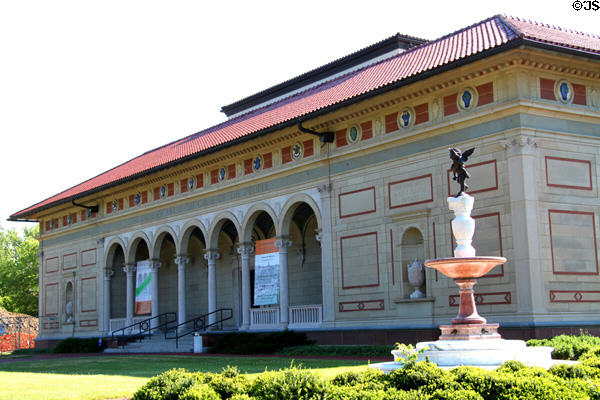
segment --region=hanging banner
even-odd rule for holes
[[[254,305],[270,305],[279,303],[279,252],[275,244],[275,239],[258,240],[255,244],[255,268],[254,291]]]
[[[135,315],[142,315],[151,314],[151,302],[152,298],[151,289],[152,274],[151,273],[149,260],[136,262],[136,279],[135,302]]]

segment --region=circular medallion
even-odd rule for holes
[[[167,188],[164,184],[162,187],[161,185],[160,192],[160,197],[163,198],[166,196],[167,192]]]
[[[137,193],[134,198],[134,201],[135,205],[139,205],[141,202],[141,193]]]
[[[291,153],[292,159],[297,160],[301,159],[303,155],[303,145],[299,142],[298,142],[292,146]]]
[[[354,144],[361,140],[362,132],[358,125],[352,125],[347,131],[346,140],[347,138],[348,143]]]
[[[226,179],[227,175],[227,171],[225,167],[221,167],[219,171],[219,180],[222,181]]]
[[[564,80],[560,80],[556,82],[554,91],[555,93],[555,97],[561,102],[566,104],[571,102],[573,97],[573,90],[572,85],[568,82]]]
[[[264,164],[264,161],[261,155],[257,155],[253,160],[252,163],[252,167],[254,171],[258,171],[262,169]]]
[[[402,128],[408,128],[413,126],[414,125],[415,117],[415,113],[413,108],[411,107],[407,107],[398,113],[397,124]]]
[[[463,111],[470,110],[476,106],[478,100],[478,96],[476,91],[472,87],[468,87],[459,92],[457,98],[458,108]]]
[[[117,200],[113,200],[112,205],[112,212],[117,211],[118,207],[118,202]]]
[[[190,177],[188,180],[188,189],[190,190],[194,189],[195,185],[195,181],[194,177]]]

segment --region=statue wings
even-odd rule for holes
[[[475,149],[476,148],[472,148],[465,151],[461,154],[460,161],[464,164],[473,153]]]

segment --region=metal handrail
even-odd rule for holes
[[[153,330],[159,329],[165,327],[168,331],[168,326],[172,323],[177,321],[177,314],[174,312],[168,312],[166,313],[160,314],[154,317],[148,318],[125,327],[119,329],[112,332],[112,338],[115,339],[115,334],[118,332],[122,332],[122,336],[124,336],[126,330],[131,329],[138,328],[138,332],[134,334],[128,335],[131,337],[141,337],[147,333],[151,334]],[[167,321],[154,327],[152,327],[151,321],[158,319],[159,323],[161,317],[166,317]],[[169,319],[170,316],[173,319]]]
[[[175,339],[176,343],[176,348],[178,348],[178,340],[183,337],[199,331],[204,331],[213,326],[220,324],[220,329],[222,329],[222,323],[227,320],[231,319],[233,316],[233,312],[231,308],[223,308],[194,318],[170,328],[169,330],[174,330],[176,336],[168,337],[168,330],[165,330],[165,339]],[[193,329],[187,331],[182,333],[179,332],[179,327],[183,326],[193,324]],[[209,316],[218,313],[220,318],[216,318],[216,321],[208,324]],[[224,317],[224,312],[228,313],[228,316]]]

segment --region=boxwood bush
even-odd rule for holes
[[[88,353],[101,352],[106,346],[106,342],[98,338],[68,338],[62,341],[53,349],[54,353]]]
[[[286,347],[300,346],[309,345],[315,343],[308,339],[305,333],[296,332],[288,330],[265,334],[241,332],[242,333],[232,333],[221,335],[216,339],[215,346],[209,351],[213,353],[230,354],[271,354],[281,350]]]
[[[378,370],[348,371],[327,380],[313,371],[293,366],[284,370],[264,372],[252,379],[245,376],[235,367],[227,367],[219,374],[191,372],[180,369],[171,370],[152,378],[134,394],[133,400],[205,399],[210,400],[407,400],[502,400],[525,399],[562,400],[600,400],[600,347],[591,347],[588,351],[580,354],[581,362],[576,364],[558,364],[549,369],[527,367],[522,362],[510,361],[493,371],[472,367],[459,367],[449,371],[440,368],[429,362],[407,362],[404,367],[386,375]]]
[[[600,337],[593,336],[585,334],[577,335],[561,335],[548,339],[532,339],[526,342],[528,346],[547,346],[555,348],[552,354],[552,358],[556,359],[571,360],[577,360],[585,353],[594,348],[600,346]]]

